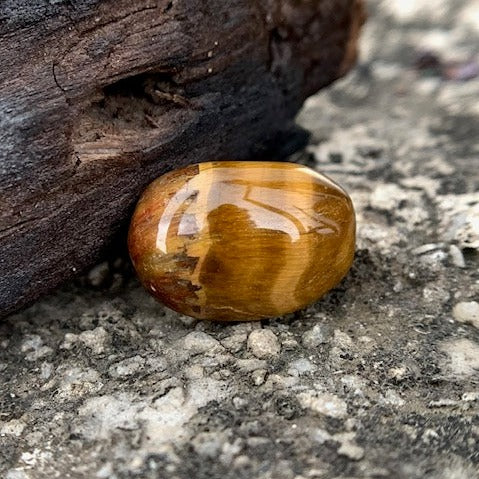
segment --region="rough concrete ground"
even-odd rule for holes
[[[80,478],[212,478],[330,479],[334,478],[475,479],[479,473],[479,78],[464,82],[444,80],[412,69],[416,50],[433,48],[446,60],[468,59],[479,53],[479,2],[382,0],[370,4],[371,17],[363,38],[363,54],[356,72],[308,101],[298,120],[313,133],[308,147],[293,158],[330,175],[352,194],[358,217],[358,250],[353,269],[341,285],[316,304],[296,314],[260,323],[218,324],[194,321],[166,310],[147,295],[127,273],[121,260],[96,267],[82,283],[69,286],[0,324],[0,477],[7,479]]]

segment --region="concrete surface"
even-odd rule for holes
[[[357,71],[307,102],[297,121],[313,133],[308,148],[292,157],[329,175],[351,192],[358,216],[358,250],[353,268],[341,285],[316,304],[296,314],[260,323],[220,324],[198,322],[168,311],[149,297],[129,275],[124,260],[99,265],[81,281],[68,286],[0,324],[0,478],[9,479],[78,478],[195,478],[330,479],[379,478],[473,479],[479,477],[479,78],[457,82],[412,68],[418,51],[434,49],[443,60],[468,60],[479,53],[479,3],[475,1],[421,1],[386,0],[370,3],[371,18],[363,37],[363,52]]]

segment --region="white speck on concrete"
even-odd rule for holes
[[[296,349],[299,345],[297,341],[293,338],[287,338],[281,341],[281,349],[284,351],[290,351]]]
[[[407,375],[407,368],[403,365],[399,365],[390,368],[387,373],[389,378],[399,382],[405,379]]]
[[[115,395],[106,395],[88,399],[80,408],[78,412],[79,418],[72,428],[73,432],[83,435],[87,439],[95,439],[108,438],[116,429],[127,430],[136,430],[141,426],[144,431],[142,450],[144,455],[151,451],[156,451],[159,445],[182,440],[188,438],[188,432],[184,425],[198,410],[210,401],[224,399],[227,393],[227,388],[220,382],[209,378],[190,382],[187,391],[180,387],[175,387],[159,398],[151,397],[140,398],[135,395],[122,393]]]
[[[257,369],[251,373],[251,377],[253,381],[253,383],[257,386],[259,386],[264,383],[267,371],[265,370],[267,369]]]
[[[191,441],[191,444],[195,452],[199,455],[208,458],[214,458],[218,456],[221,450],[222,446],[227,440],[227,436],[225,433],[214,431],[216,432],[201,432],[194,437]]]
[[[456,321],[463,323],[468,323],[479,329],[479,303],[475,301],[470,301],[468,302],[461,302],[456,304],[453,309],[453,316]]]
[[[391,389],[388,389],[384,395],[384,402],[387,404],[394,406],[401,407],[405,404],[405,400],[401,398],[397,392]]]
[[[447,355],[447,359],[442,363],[442,368],[449,377],[464,377],[476,375],[479,370],[479,345],[471,340],[467,339],[457,339],[445,341],[440,348]]]
[[[193,365],[185,369],[184,374],[185,377],[192,380],[199,379],[203,377],[204,377],[204,368],[201,366],[197,364],[193,364]]]
[[[88,330],[78,334],[70,333],[66,333],[63,342],[59,348],[69,350],[77,343],[81,343],[92,351],[93,354],[97,355],[103,353],[109,336],[107,332],[103,327],[100,326],[92,330]]]
[[[105,348],[105,344],[108,338],[108,334],[103,327],[100,326],[94,329],[82,332],[79,336],[79,341],[81,342],[92,351],[93,354],[99,354],[103,353]]]
[[[461,248],[468,248],[479,249],[479,195],[476,193],[439,196],[437,201],[440,212],[440,233],[447,241],[454,242]]]
[[[297,398],[301,406],[311,410],[316,413],[336,418],[344,418],[347,414],[347,404],[340,398],[332,394],[324,393],[317,393],[313,391],[303,392],[298,394]]]
[[[312,439],[320,444],[324,444],[327,440],[328,441],[332,440],[332,436],[325,429],[317,428],[312,432],[311,437]]]
[[[431,282],[426,285],[423,289],[422,294],[424,299],[426,303],[434,305],[440,304],[444,304],[448,302],[450,298],[450,292],[442,283],[438,282]]]
[[[266,390],[272,391],[284,389],[293,388],[297,385],[299,381],[297,377],[293,376],[282,376],[278,374],[270,374],[267,379],[263,387]]]
[[[439,22],[444,21],[449,11],[447,7],[448,3],[446,0],[431,0],[427,2],[419,2],[416,0],[386,0],[382,3],[381,7],[394,16],[395,20],[406,23],[416,21],[424,21]]]
[[[310,348],[316,348],[322,344],[326,344],[328,341],[327,329],[324,325],[317,324],[307,331],[302,335],[302,343],[305,347]]]
[[[17,437],[21,435],[23,431],[26,426],[25,422],[18,419],[13,419],[0,426],[0,435],[9,435]]]
[[[38,335],[27,335],[25,339],[22,343],[20,348],[22,352],[25,352],[37,349],[42,346],[43,342],[42,338]]]
[[[469,402],[479,401],[479,391],[469,391],[471,392],[467,392],[463,393],[462,398],[461,396],[462,401]]]
[[[109,368],[109,372],[111,376],[116,377],[122,377],[129,376],[138,372],[144,367],[145,363],[145,359],[138,355],[128,358],[127,358],[114,364]]]
[[[318,367],[306,358],[299,358],[291,363],[290,367],[288,370],[288,374],[295,376],[300,376],[305,374],[314,372]]]
[[[248,372],[250,372],[259,369],[265,369],[267,366],[267,361],[258,359],[251,358],[253,359],[238,359],[236,363],[238,367],[241,371]]]
[[[456,245],[450,245],[449,250],[449,256],[452,264],[460,268],[464,268],[466,265],[463,253],[462,252]]]
[[[81,435],[87,439],[105,439],[110,435],[113,430],[120,428],[123,430],[133,430],[138,428],[138,413],[147,406],[145,401],[135,401],[134,397],[130,394],[121,393],[115,396],[111,395],[106,395],[87,399],[83,405],[78,409],[79,421],[71,427],[73,432]]]
[[[445,398],[441,398],[443,399],[434,400],[429,402],[428,405],[429,409],[430,408],[454,407],[456,406],[460,403],[457,400]]]
[[[57,391],[58,398],[71,399],[82,397],[86,395],[98,392],[103,386],[103,384],[100,380],[100,374],[95,370],[90,368],[84,369],[73,367],[61,373],[57,371],[61,378]]]
[[[185,336],[183,339],[183,345],[185,349],[190,355],[194,355],[208,353],[214,354],[224,350],[224,348],[219,341],[215,339],[211,336],[206,333],[199,331],[193,331]]]
[[[28,361],[35,361],[53,353],[53,349],[48,346],[44,345],[42,338],[38,335],[28,335],[21,345],[21,351],[25,353],[25,359]]]
[[[116,479],[116,477],[114,474],[113,469],[113,465],[111,462],[107,462],[97,471],[95,476],[99,479]]]
[[[244,346],[247,340],[247,332],[242,332],[240,333],[231,335],[221,340],[221,343],[225,348],[234,353],[239,352]]]
[[[477,32],[479,32],[479,0],[470,0],[465,3],[460,12],[458,16],[458,21],[462,22],[468,27],[475,30]]]
[[[5,479],[31,479],[31,476],[27,474],[24,470],[20,468],[15,468],[17,469],[10,469],[6,474]]]
[[[354,346],[353,341],[350,336],[346,333],[345,333],[338,329],[337,328],[334,332],[333,340],[333,344],[343,350],[345,350],[352,349]]]
[[[53,364],[48,362],[43,362],[40,367],[40,372],[41,378],[46,380],[50,378],[53,372]]]
[[[236,455],[237,456],[239,454],[243,446],[243,441],[241,438],[237,438],[232,442],[225,442],[222,446],[222,451],[219,459],[223,465],[228,466],[230,465]]]
[[[364,449],[352,442],[348,441],[343,441],[337,451],[339,455],[345,456],[352,460],[358,461],[364,457]]]
[[[350,391],[356,396],[360,396],[364,395],[363,390],[367,387],[366,380],[357,375],[352,374],[348,375],[344,375],[341,379],[341,383],[345,386],[346,390]]]
[[[441,185],[439,180],[420,175],[417,176],[409,177],[401,179],[400,182],[401,185],[409,189],[418,189],[422,190],[426,193],[429,198],[435,198],[438,190],[439,190]]]
[[[274,333],[269,329],[258,329],[251,332],[248,338],[247,344],[249,349],[253,355],[260,359],[264,359],[276,356],[278,355],[281,349],[278,339]]]
[[[373,191],[370,198],[370,203],[371,207],[380,210],[392,211],[397,208],[401,202],[407,200],[408,196],[407,192],[395,184],[391,183],[392,184],[379,184]]]

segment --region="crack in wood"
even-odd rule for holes
[[[103,23],[99,23],[92,27],[82,31],[83,36],[88,34],[96,30],[104,28],[121,22],[131,17],[145,12],[159,9],[157,4],[153,6],[143,7],[135,11],[129,12],[122,16],[114,18],[108,21]]]
[[[52,64],[52,73],[54,81],[56,85],[61,91],[64,95],[67,92],[60,84],[57,78],[56,72],[55,70],[57,65],[54,61]]]

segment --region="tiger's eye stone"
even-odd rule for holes
[[[351,200],[345,192],[328,178],[304,166],[290,163],[225,161],[197,164],[162,175],[146,189],[138,203],[131,222],[128,239],[130,255],[141,282],[156,297],[169,307],[181,313],[198,318],[214,320],[253,320],[281,315],[300,309],[316,300],[333,287],[344,277],[352,264],[355,242],[355,216]]]

